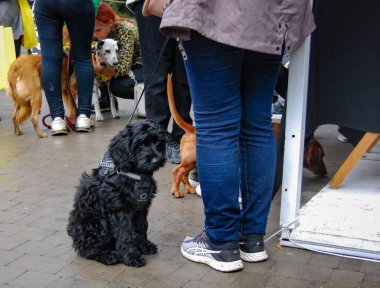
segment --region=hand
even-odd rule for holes
[[[114,68],[107,68],[109,67],[94,64],[94,72],[97,74],[109,77],[111,77],[115,76],[116,72]]]
[[[113,68],[103,67],[102,75],[109,77],[114,77],[116,73],[115,69]]]

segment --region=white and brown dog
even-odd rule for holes
[[[119,63],[118,57],[119,49],[119,45],[117,41],[113,39],[107,38],[106,39],[95,42],[94,49],[95,60],[96,64],[108,67],[113,67]],[[92,102],[94,106],[95,114],[95,121],[104,121],[103,115],[100,110],[99,99],[100,95],[100,91],[99,87],[100,85],[99,80],[107,81],[107,87],[109,92],[111,113],[114,119],[119,117],[115,102],[115,98],[110,91],[109,87],[109,83],[110,79],[101,75],[96,75],[94,82],[93,91]]]

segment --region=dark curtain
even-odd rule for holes
[[[380,133],[380,31],[380,1],[366,0],[315,0],[314,5],[314,12],[317,28],[312,34],[308,101],[306,131],[314,131],[318,125],[327,124],[335,124],[362,131]]]

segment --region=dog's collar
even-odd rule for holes
[[[108,150],[104,155],[102,161],[101,159],[100,164],[99,171],[100,175],[105,176],[111,175],[115,173],[115,165],[113,161],[109,155]]]
[[[116,172],[117,174],[125,176],[133,180],[137,181],[141,181],[141,176],[137,174],[129,172],[127,172],[117,169]]]
[[[121,170],[116,168],[114,163],[107,150],[107,152],[104,155],[102,160],[100,162],[100,172],[102,176],[111,175],[117,173],[117,174],[122,175],[134,181],[141,181],[141,176],[135,173],[130,172]]]
[[[107,176],[116,174],[124,176],[133,181],[133,190],[131,199],[131,203],[136,210],[142,210],[148,206],[154,193],[154,187],[149,177],[141,177],[145,174],[138,174],[122,170],[115,167],[115,164],[107,151],[104,155],[102,161],[101,159],[100,165],[99,174],[103,176]]]

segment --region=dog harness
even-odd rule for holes
[[[147,207],[152,196],[154,188],[150,179],[144,179],[139,175],[134,173],[123,171],[119,169],[116,169],[115,165],[112,159],[109,155],[108,150],[104,155],[100,163],[100,167],[98,171],[100,175],[104,177],[113,175],[118,174],[128,178],[133,181],[133,193],[131,203],[135,210],[141,210],[146,207]]]

